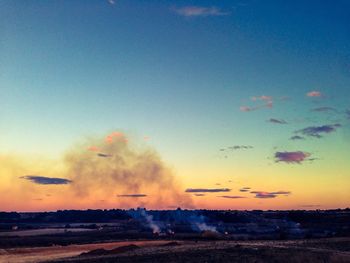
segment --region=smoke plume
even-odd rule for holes
[[[147,198],[142,200],[142,205],[146,205],[159,208],[165,207],[172,203],[176,203],[180,206],[185,207],[191,207],[192,203],[191,196],[182,192],[170,168],[167,167],[156,152],[148,146],[135,144],[133,139],[131,144],[129,138],[124,134],[120,132],[114,132],[104,138],[88,139],[84,142],[76,146],[66,153],[65,158],[65,165],[67,169],[67,176],[72,182],[71,187],[74,193],[80,198],[88,198],[97,193],[108,198],[115,197],[117,192],[120,195],[127,195],[131,193],[143,193],[147,194]],[[131,205],[141,205],[135,198],[126,202],[135,202]],[[97,151],[103,154],[109,158],[101,158],[101,154],[96,156]],[[116,202],[123,202],[119,200],[116,197]]]

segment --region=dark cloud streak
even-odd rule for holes
[[[323,136],[320,134],[328,134],[334,132],[339,128],[341,127],[341,124],[337,124],[328,125],[316,126],[312,126],[302,129],[295,132],[298,133],[302,134],[306,136],[320,138]]]
[[[223,192],[229,192],[232,190],[228,188],[210,188],[212,189],[208,188],[189,188],[185,190],[185,192],[190,193],[206,193]]]
[[[299,151],[295,151],[293,152],[276,152],[275,155],[276,162],[294,163],[298,163],[299,164],[308,159],[311,155],[310,153]]]
[[[221,196],[217,196],[217,197],[229,199],[238,199],[245,198],[247,197],[241,196],[234,196],[228,195],[225,195]]]
[[[267,120],[268,122],[276,124],[287,124],[287,122],[285,120],[281,119],[269,118],[271,119]]]
[[[136,198],[147,197],[147,195],[145,194],[124,194],[122,195],[117,195],[117,197],[121,197],[132,198]]]
[[[49,185],[61,185],[68,184],[72,183],[72,181],[67,179],[61,178],[54,178],[41,176],[35,175],[28,175],[20,177],[21,179],[25,179],[30,181],[36,184]]]

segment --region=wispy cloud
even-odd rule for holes
[[[195,194],[194,195],[194,196],[201,197],[205,196],[205,194],[197,193]]]
[[[28,175],[20,177],[21,179],[25,179],[30,181],[36,184],[49,185],[62,185],[72,183],[72,181],[67,179],[61,178],[57,178],[47,177],[35,175]]]
[[[112,155],[103,153],[98,153],[97,155],[98,157],[109,158],[107,157],[112,157]]]
[[[338,111],[334,108],[332,107],[328,107],[324,106],[326,107],[319,107],[311,109],[311,111],[316,112],[336,112]]]
[[[108,0],[108,3],[112,5],[115,5],[116,1],[114,0]]]
[[[275,192],[270,192],[270,194],[281,195],[288,195],[292,193],[289,191],[277,191]]]
[[[311,91],[306,94],[307,97],[321,97],[324,95],[319,91],[313,90],[315,91]]]
[[[278,196],[276,195],[267,193],[261,192],[259,193],[257,193],[255,194],[255,198],[259,198],[263,199],[274,198]]]
[[[217,196],[217,197],[229,199],[238,199],[245,198],[247,197],[241,196],[237,196],[227,195],[223,195],[221,196]]]
[[[244,187],[239,190],[241,192],[247,192],[252,188],[248,187]]]
[[[290,140],[304,140],[305,138],[301,136],[297,135],[290,137]]]
[[[331,125],[313,126],[307,127],[303,129],[296,131],[296,133],[300,133],[304,135],[305,136],[309,136],[319,138],[323,137],[322,136],[321,134],[327,134],[336,131],[336,129],[341,127],[341,124],[333,124]]]
[[[193,6],[184,6],[186,7],[176,8],[173,10],[179,15],[187,17],[197,17],[216,16],[223,16],[228,15],[231,13],[222,11],[220,8],[216,7],[211,7]]]
[[[287,122],[285,120],[281,119],[269,118],[271,119],[267,120],[268,122],[276,124],[287,124]]]
[[[291,192],[287,191],[268,192],[262,191],[253,191],[249,193],[255,194],[255,198],[259,198],[263,199],[268,198],[275,198],[279,195],[283,195],[287,196],[291,194]]]
[[[248,149],[252,149],[253,147],[254,146],[246,145],[235,145],[227,147],[227,149],[232,150]]]
[[[251,100],[254,101],[260,101],[264,102],[264,104],[250,107],[251,106],[242,106],[240,107],[240,111],[244,112],[248,112],[257,110],[265,108],[272,108],[273,106],[273,97],[271,96],[261,95],[263,96],[257,96],[251,97]]]
[[[206,193],[223,192],[229,192],[232,190],[228,188],[189,188],[185,190],[185,192],[192,193]]]
[[[320,205],[315,205],[311,204],[309,205],[300,205],[300,207],[309,208],[320,207]]]
[[[350,109],[347,109],[345,112],[347,119],[349,119],[350,121]]]
[[[117,197],[134,198],[138,198],[147,197],[147,195],[145,194],[124,194],[122,195],[117,195]]]
[[[273,100],[273,97],[271,96],[261,95],[263,96],[254,96],[250,99],[253,101],[259,101],[257,100],[264,101],[268,101],[268,102]]]
[[[273,107],[273,103],[274,102],[270,101],[265,104],[256,106],[255,107],[243,106],[240,107],[240,111],[245,112],[255,111],[260,109],[267,108],[271,108]]]
[[[295,151],[291,152],[276,152],[275,155],[276,162],[294,163],[298,163],[299,164],[307,160],[311,155],[311,154],[306,152],[300,151]]]

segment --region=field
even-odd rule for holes
[[[0,250],[0,262],[22,263],[27,262],[99,262],[193,262],[291,262],[295,263],[308,262],[350,262],[350,238],[329,238],[325,239],[274,241],[229,241],[225,240],[207,241],[180,241],[158,240],[128,241],[61,246],[39,247],[12,248]]]
[[[111,210],[63,211],[44,213],[0,213],[0,263],[73,262],[89,263],[118,262],[126,263],[143,262],[234,262],[258,263],[263,262],[299,263],[328,262],[342,263],[350,262],[350,210],[309,211],[249,211],[169,210],[163,211],[138,209],[136,210]]]

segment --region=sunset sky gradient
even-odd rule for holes
[[[4,0],[0,2],[0,211],[37,211],[67,209],[148,207],[165,209],[177,207],[220,209],[311,209],[344,208],[350,205],[350,1],[267,1],[249,0],[227,1],[193,1],[67,0],[35,1]],[[140,161],[149,172],[157,167],[159,184],[142,178],[142,184],[134,187],[134,180],[143,174],[139,169],[127,175],[130,184],[123,183],[123,175],[109,182],[105,177],[110,169],[119,169],[118,163],[126,153],[123,172],[134,168]],[[90,182],[88,194],[80,194],[75,185],[88,177],[81,171],[88,171],[97,184]],[[174,186],[162,187],[168,183]]]

